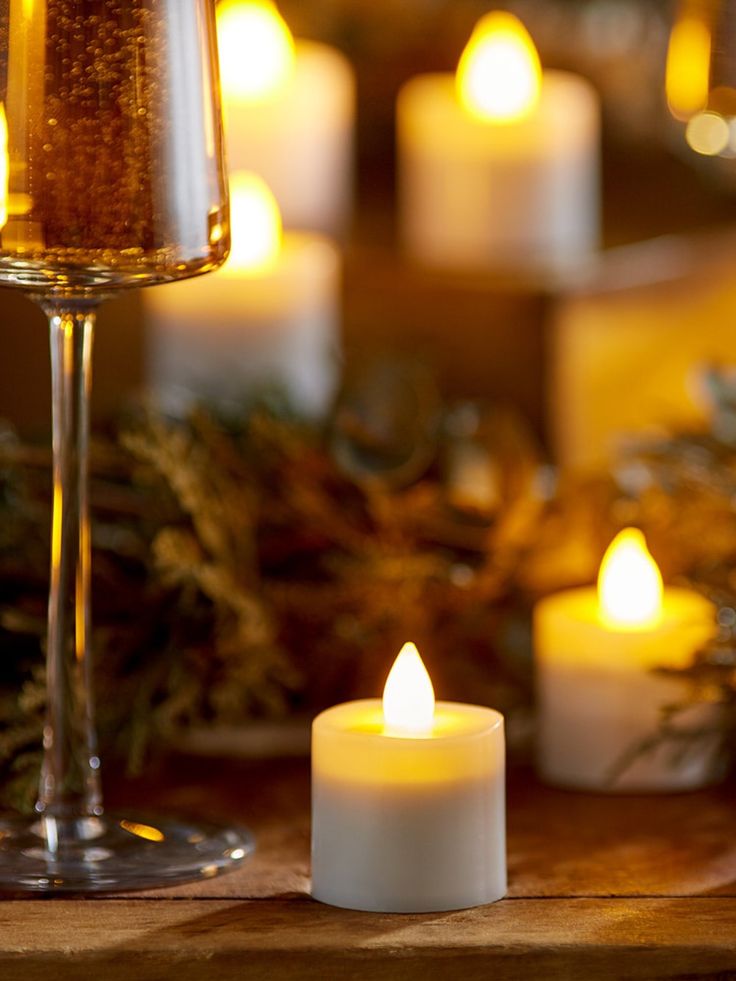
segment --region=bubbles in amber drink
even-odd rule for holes
[[[0,0],[0,79],[6,79],[0,94],[6,122],[0,182],[5,214],[0,239],[0,281],[25,287],[101,289],[173,280],[215,268],[225,259],[229,242],[226,189],[223,171],[214,32],[205,22],[214,18],[210,0]]]

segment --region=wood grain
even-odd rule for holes
[[[91,902],[9,903],[0,908],[0,972],[5,981],[42,979],[91,976],[94,971],[110,981],[127,981],[134,975],[151,981],[172,976],[178,979],[293,978],[419,979],[452,977],[466,979],[497,978],[638,979],[731,977],[736,970],[736,906],[728,900],[640,900],[634,903],[611,900],[508,900],[491,907],[457,913],[426,916],[389,916],[334,910],[310,902],[273,902],[113,900]]]
[[[510,772],[508,792],[508,848],[510,895],[515,898],[569,897],[677,897],[711,895],[736,898],[736,792],[727,786],[698,793],[649,797],[579,794],[542,787],[531,770],[517,769]],[[259,850],[248,865],[226,877],[166,890],[167,895],[192,898],[275,898],[309,895],[309,773],[305,760],[262,761],[186,759],[166,771],[151,773],[146,779],[112,789],[108,796],[115,805],[127,799],[161,811],[191,813],[220,820],[244,822],[255,831]]]
[[[528,770],[512,772],[509,790],[510,898],[493,906],[445,914],[398,916],[357,913],[323,906],[309,899],[309,785],[307,761],[211,761],[191,757],[170,762],[144,779],[111,787],[108,797],[160,809],[248,823],[258,835],[258,853],[242,870],[222,878],[166,890],[93,900],[8,900],[0,903],[0,980],[99,977],[110,981],[188,979],[390,979],[571,979],[736,979],[736,848],[733,831],[736,802],[733,789],[720,788],[696,794],[654,798],[572,794],[541,787]]]

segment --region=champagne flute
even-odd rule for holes
[[[47,892],[105,891],[166,884],[213,874],[241,862],[253,847],[246,830],[110,814],[103,811],[90,686],[90,529],[87,494],[88,415],[92,342],[97,304],[119,289],[171,281],[213,270],[225,260],[229,246],[228,205],[223,159],[213,0],[0,0],[0,283],[22,289],[47,313],[50,327],[53,398],[53,517],[47,655],[48,702],[43,765],[34,817],[0,820],[0,890]]]

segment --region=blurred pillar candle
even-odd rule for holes
[[[265,0],[226,0],[218,5],[218,32],[224,113],[229,166],[234,170],[248,169],[262,176],[276,196],[286,227],[314,230],[333,235],[343,234],[349,219],[352,199],[355,86],[353,70],[344,56],[331,46],[309,41],[294,40],[274,4]]]
[[[610,250],[600,267],[600,277],[588,287],[558,297],[548,335],[549,369],[549,420],[556,460],[566,469],[595,472],[620,464],[623,450],[632,439],[661,438],[666,432],[700,429],[712,425],[713,407],[702,386],[703,367],[732,364],[734,349],[732,324],[736,315],[736,283],[733,258],[736,248],[736,237],[731,230],[700,236],[672,236]]]
[[[326,238],[310,233],[282,233],[277,203],[263,181],[255,175],[241,172],[231,178],[232,252],[224,267],[215,273],[144,292],[148,347],[149,383],[165,409],[179,415],[196,399],[224,408],[233,408],[257,390],[274,384],[283,389],[296,409],[310,416],[320,416],[332,399],[337,378],[340,262],[337,247]]]
[[[457,268],[492,267],[503,271],[565,269],[585,259],[597,246],[599,235],[599,104],[592,86],[579,76],[555,71],[542,72],[533,42],[520,22],[508,13],[490,13],[479,21],[460,61],[456,75],[436,74],[413,77],[400,92],[397,108],[397,131],[402,237],[408,253],[428,264]]]
[[[692,706],[673,719],[673,726],[682,733],[708,729],[712,735],[690,745],[676,738],[646,749],[646,743],[658,733],[664,710],[687,700],[688,687],[681,681],[653,673],[656,668],[681,668],[689,665],[696,650],[715,632],[715,610],[710,602],[695,592],[663,586],[660,573],[646,547],[643,535],[635,529],[625,529],[612,543],[601,564],[598,588],[573,589],[546,598],[535,607],[534,619],[538,717],[537,761],[541,776],[550,783],[574,789],[620,792],[662,792],[693,789],[713,780],[717,773],[716,761],[718,708],[710,705]]]

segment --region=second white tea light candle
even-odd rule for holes
[[[706,598],[690,590],[663,586],[660,574],[638,529],[624,529],[611,544],[602,563],[598,586],[569,590],[545,598],[534,609],[534,624],[538,721],[537,760],[540,774],[547,782],[574,789],[619,792],[662,792],[695,789],[715,777],[714,752],[718,747],[718,708],[707,704],[694,706],[672,720],[686,740],[656,742],[665,709],[685,703],[689,692],[683,682],[655,673],[656,668],[684,668],[691,663],[694,654],[715,632],[715,608]],[[692,734],[700,729],[712,737],[693,741]]]
[[[497,901],[506,893],[505,814],[505,751],[503,717],[491,708],[435,701],[430,679],[413,644],[404,646],[387,680],[383,701],[372,699],[346,703],[325,711],[314,720],[312,735],[312,895],[322,902],[346,908],[382,912],[428,912],[464,908]]]

